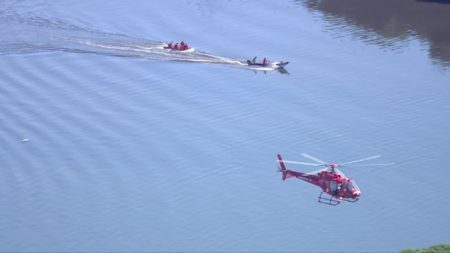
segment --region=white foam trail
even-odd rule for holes
[[[220,64],[257,71],[272,71],[280,68],[274,65],[270,66],[248,66],[246,60],[236,59],[230,58],[196,50],[183,52],[164,49],[167,44],[162,42],[136,38],[121,34],[108,33],[87,28],[75,26],[60,20],[50,20],[33,17],[25,18],[15,15],[2,19],[0,17],[0,26],[4,32],[0,40],[0,54],[15,53],[33,53],[47,51],[61,52],[82,53],[126,57],[132,57],[153,60],[175,61]],[[18,29],[22,33],[16,33]]]

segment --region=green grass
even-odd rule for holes
[[[439,245],[435,245],[428,248],[420,249],[406,249],[399,252],[401,253],[450,253],[450,244],[441,244]]]

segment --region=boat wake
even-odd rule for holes
[[[187,52],[164,49],[165,43],[141,38],[133,37],[121,34],[104,32],[70,24],[60,20],[52,20],[35,17],[30,17],[24,18],[17,15],[5,14],[0,12],[0,28],[3,34],[0,38],[0,54],[15,54],[49,52],[60,52],[83,53],[121,57],[131,57],[151,60],[174,61],[219,64],[225,65],[258,71],[266,71],[281,70],[276,65],[266,66],[249,66],[245,60],[230,58],[196,50]]]

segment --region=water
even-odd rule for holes
[[[60,2],[7,0],[0,3],[0,106],[0,207],[0,251],[394,251],[449,241],[449,191],[445,179],[450,173],[445,165],[449,163],[450,93],[446,34],[437,42],[427,31],[435,26],[432,19],[423,26],[406,25],[409,30],[386,36],[377,26],[327,6],[327,0],[315,5],[312,1],[167,1],[163,2],[133,1],[68,1]],[[317,204],[320,189],[297,180],[281,181],[275,161],[277,152],[291,160],[300,160],[303,151],[328,161],[343,162],[378,154],[384,155],[378,162],[395,162],[395,166],[348,168],[343,172],[354,179],[362,191],[361,201],[332,207]],[[290,62],[286,74],[249,70],[236,63],[255,56]],[[165,54],[151,47],[170,41],[186,40],[201,53],[193,55]],[[412,2],[447,13],[449,5],[424,1]],[[403,19],[393,15],[393,24],[401,24]],[[441,35],[449,24],[441,20]],[[311,170],[301,166],[291,166],[300,171]],[[356,9],[354,13],[364,14],[368,10]],[[346,6],[356,6],[350,0]]]

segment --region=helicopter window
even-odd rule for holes
[[[336,193],[338,189],[338,186],[337,182],[333,181],[332,180],[329,184],[330,191],[334,193]]]
[[[348,182],[343,182],[342,184],[342,188],[347,190],[351,191],[351,187],[352,189],[351,185],[348,184]]]
[[[348,181],[343,183],[343,187],[347,189],[348,191],[359,190],[355,183],[351,181],[349,183]]]
[[[355,190],[360,191],[359,187],[358,187],[354,181],[351,181],[350,183]]]

